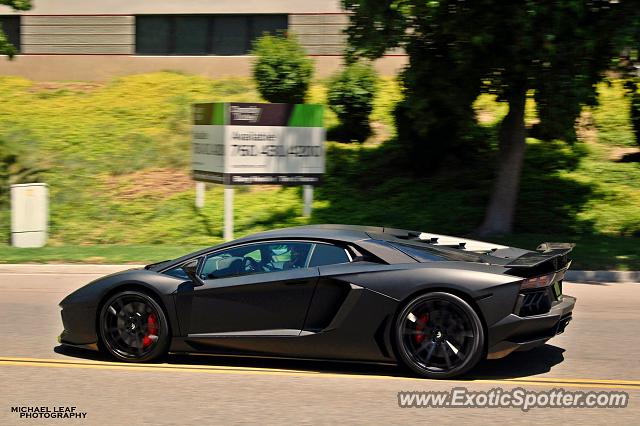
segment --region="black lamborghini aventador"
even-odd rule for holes
[[[319,225],[282,229],[253,235],[170,260],[106,276],[73,292],[60,303],[64,328],[59,343],[103,350],[119,360],[137,362],[153,360],[168,352],[185,352],[358,361],[402,364],[426,378],[447,378],[465,373],[483,358],[501,358],[516,350],[531,349],[563,331],[571,319],[575,298],[562,294],[562,284],[572,244],[546,242],[533,251],[453,237],[389,228],[336,225]]]

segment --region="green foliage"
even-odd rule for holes
[[[11,59],[14,57],[17,52],[16,48],[10,43],[9,43],[5,34],[2,30],[2,25],[0,25],[0,55],[6,55]]]
[[[634,47],[624,50],[622,55],[613,62],[613,70],[623,83],[629,103],[629,115],[631,127],[635,141],[640,146],[640,43]]]
[[[359,0],[343,0],[343,6],[351,12],[351,24],[348,30],[351,54],[355,56],[380,57],[387,49],[403,46],[409,56],[409,65],[401,75],[406,97],[396,113],[400,141],[408,146],[408,156],[423,158],[432,163],[440,161],[449,153],[459,156],[466,149],[474,149],[475,140],[468,137],[473,126],[473,112],[471,105],[482,92],[496,94],[499,100],[508,100],[534,89],[540,122],[533,134],[544,139],[560,138],[570,141],[575,139],[574,124],[583,104],[593,104],[596,96],[594,86],[622,46],[637,45],[640,23],[640,9],[635,1],[575,0],[508,2],[493,0],[462,2],[456,0],[426,1],[416,0],[394,0],[383,2]]]
[[[313,61],[307,57],[303,48],[293,35],[277,36],[266,35],[256,40],[251,54],[256,57],[253,67],[253,76],[259,92],[266,101],[276,103],[304,103],[313,74]]]
[[[2,26],[0,24],[0,55],[7,55],[11,59],[17,52],[16,48],[11,44],[7,40],[6,36],[2,30]],[[0,5],[8,6],[16,10],[29,10],[31,7],[31,0],[0,0]]]
[[[77,173],[77,177],[90,178],[102,172],[117,174],[129,173],[151,165],[166,167],[185,167],[189,162],[191,104],[200,101],[256,101],[258,96],[251,82],[245,79],[225,79],[214,81],[206,78],[169,72],[162,72],[121,78],[104,85],[85,83],[63,83],[39,84],[13,77],[0,77],[1,96],[0,111],[0,135],[12,134],[16,144],[26,143],[30,140],[39,141],[40,149],[54,162],[67,168],[67,173]]]
[[[373,102],[373,110],[370,119],[373,122],[378,122],[394,129],[395,125],[393,118],[393,111],[395,110],[396,106],[402,99],[402,91],[399,83],[397,79],[392,77],[382,77],[377,80],[376,91]]]
[[[10,7],[14,9],[15,10],[23,11],[28,10],[31,8],[31,0],[0,0],[0,5],[5,5]]]
[[[492,235],[512,232],[525,144],[525,104],[528,94],[533,89],[539,121],[531,135],[546,140],[558,138],[571,142],[576,140],[575,123],[584,105],[595,103],[595,86],[616,57],[626,48],[636,48],[640,41],[640,11],[635,0],[530,0],[523,2],[507,2],[495,0],[457,1],[390,0],[383,2],[363,0],[342,0],[343,5],[350,13],[349,39],[351,56],[380,57],[387,49],[403,47],[409,56],[409,64],[400,75],[405,89],[404,100],[396,110],[397,133],[399,142],[406,146],[407,160],[419,175],[433,174],[451,158],[470,164],[485,147],[479,144],[472,105],[481,93],[492,93],[510,106],[498,132],[499,155],[493,166],[497,171],[485,218],[477,230],[480,235]]]
[[[340,129],[337,133],[340,140],[349,141],[353,140],[361,142],[367,139],[371,133],[369,118],[373,108],[373,103],[377,87],[377,75],[371,63],[365,62],[355,62],[346,65],[344,69],[340,71],[329,80],[329,87],[327,97],[329,106],[336,115],[340,121]]]
[[[0,206],[5,205],[8,199],[7,195],[9,190],[10,185],[16,184],[37,182],[40,172],[44,171],[49,162],[44,158],[38,158],[38,151],[37,144],[32,140],[28,140],[18,143],[17,140],[9,134],[9,139],[0,138]]]
[[[615,146],[635,146],[635,141],[632,126],[630,119],[631,114],[631,110],[630,106],[631,102],[630,96],[626,96],[623,87],[623,82],[619,80],[611,80],[598,84],[597,89],[599,95],[598,100],[598,105],[593,108],[593,116],[598,132],[598,136],[599,142]]]
[[[121,199],[118,177],[151,168],[161,168],[169,170],[186,170],[190,161],[191,104],[203,101],[256,101],[260,98],[249,79],[229,79],[213,80],[201,77],[168,72],[122,77],[105,85],[90,83],[36,83],[16,77],[0,77],[0,139],[37,159],[40,165],[48,164],[47,170],[39,173],[39,177],[50,186],[51,204],[51,243],[97,243],[120,242],[127,238],[132,242],[162,241],[168,233],[162,227],[173,229],[170,210],[161,210],[160,216],[169,215],[161,221],[155,220],[158,205],[148,201],[158,193],[143,192],[139,200]],[[165,194],[175,192],[168,187],[163,194],[162,187],[171,183],[161,181],[148,184],[158,186],[162,199],[156,202],[171,204]],[[182,205],[183,217],[194,217],[189,203]],[[2,219],[1,230],[7,237],[8,224]],[[180,229],[185,232],[191,222],[190,218]],[[202,232],[200,242],[212,237]]]

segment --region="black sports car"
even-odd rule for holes
[[[282,229],[253,235],[178,258],[102,277],[72,293],[60,303],[64,330],[58,339],[61,344],[103,349],[119,360],[137,362],[153,360],[169,351],[360,361],[404,364],[423,377],[446,378],[466,373],[482,358],[501,358],[516,350],[525,350],[542,344],[563,331],[571,319],[575,298],[562,294],[562,281],[570,262],[567,257],[573,246],[565,243],[545,243],[532,251],[465,239],[399,229],[340,225],[318,225]]]

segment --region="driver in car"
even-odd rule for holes
[[[306,253],[303,253],[298,246],[294,245],[290,247],[290,260],[283,263],[283,270],[295,269],[299,268],[303,268],[306,260]]]

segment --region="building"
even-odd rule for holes
[[[122,75],[163,70],[174,70],[216,77],[249,75],[252,59],[248,54],[253,39],[265,32],[290,31],[296,33],[309,55],[315,58],[318,76],[326,76],[340,66],[346,37],[343,33],[349,18],[340,7],[340,0],[180,0],[33,0],[33,9],[25,12],[16,12],[5,6],[0,6],[0,21],[11,42],[18,47],[19,53],[13,61],[0,60],[0,75],[17,75],[36,80],[105,80]],[[406,62],[406,56],[400,52],[388,54],[376,62],[376,66],[383,75],[395,74]]]

